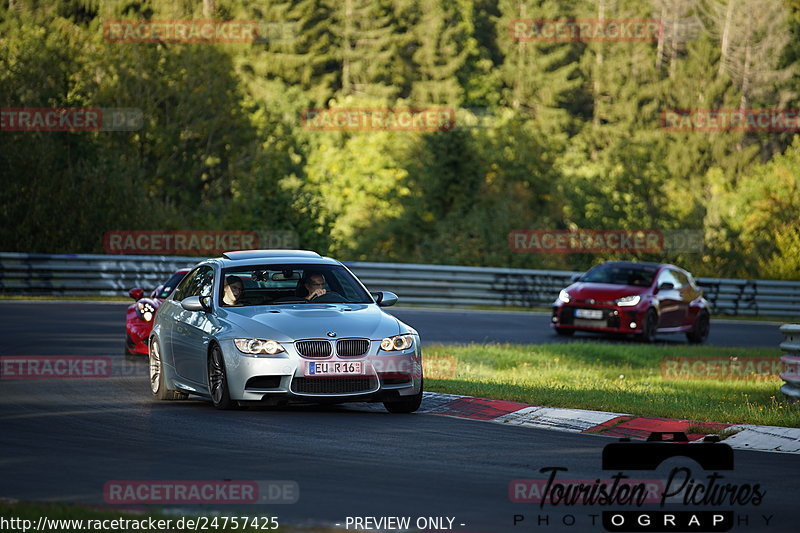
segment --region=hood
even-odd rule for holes
[[[290,342],[298,339],[313,338],[330,338],[326,335],[330,330],[336,333],[335,339],[350,337],[361,337],[376,340],[401,333],[401,324],[398,320],[382,311],[376,304],[321,304],[297,304],[225,308],[225,316],[220,316],[231,323],[233,336],[242,336],[265,338],[271,338],[280,342]]]
[[[588,282],[578,282],[569,286],[566,290],[572,299],[584,301],[588,299],[593,299],[597,301],[611,301],[623,297],[633,295],[644,295],[649,291],[650,287],[635,286]]]

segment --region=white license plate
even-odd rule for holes
[[[576,309],[575,314],[575,318],[581,318],[595,320],[602,320],[603,316],[602,310],[582,309]]]
[[[354,374],[358,375],[362,374],[362,362],[331,361],[319,362],[315,361],[310,363],[308,361],[305,376],[328,375],[350,375]]]

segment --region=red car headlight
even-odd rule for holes
[[[157,307],[154,302],[148,299],[140,299],[136,304],[135,310],[138,317],[145,322],[149,322],[153,320]]]
[[[634,306],[638,305],[641,300],[641,295],[632,295],[616,299],[614,302],[616,305],[624,307],[630,306]]]

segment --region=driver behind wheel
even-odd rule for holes
[[[325,283],[324,277],[318,273],[309,273],[304,277],[303,285],[306,290],[306,294],[305,299],[309,301],[326,294]]]

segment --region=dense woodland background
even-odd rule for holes
[[[800,0],[204,0],[182,1],[0,0],[0,107],[131,107],[143,109],[145,125],[139,132],[0,132],[0,251],[102,253],[102,232],[117,229],[174,229],[295,230],[301,245],[342,259],[540,268],[584,268],[611,256],[518,254],[508,249],[507,232],[527,228],[621,228],[702,229],[705,235],[705,252],[638,258],[675,261],[698,275],[800,279],[800,136],[793,133],[723,133],[665,132],[660,126],[660,111],[672,108],[800,108]],[[223,44],[116,43],[103,40],[104,19],[246,19],[286,26],[290,38]],[[299,114],[308,107],[412,106],[456,107],[458,128],[440,132],[325,132],[303,129]],[[513,41],[508,29],[512,19],[600,18],[659,18],[666,29],[658,42],[555,43]]]

